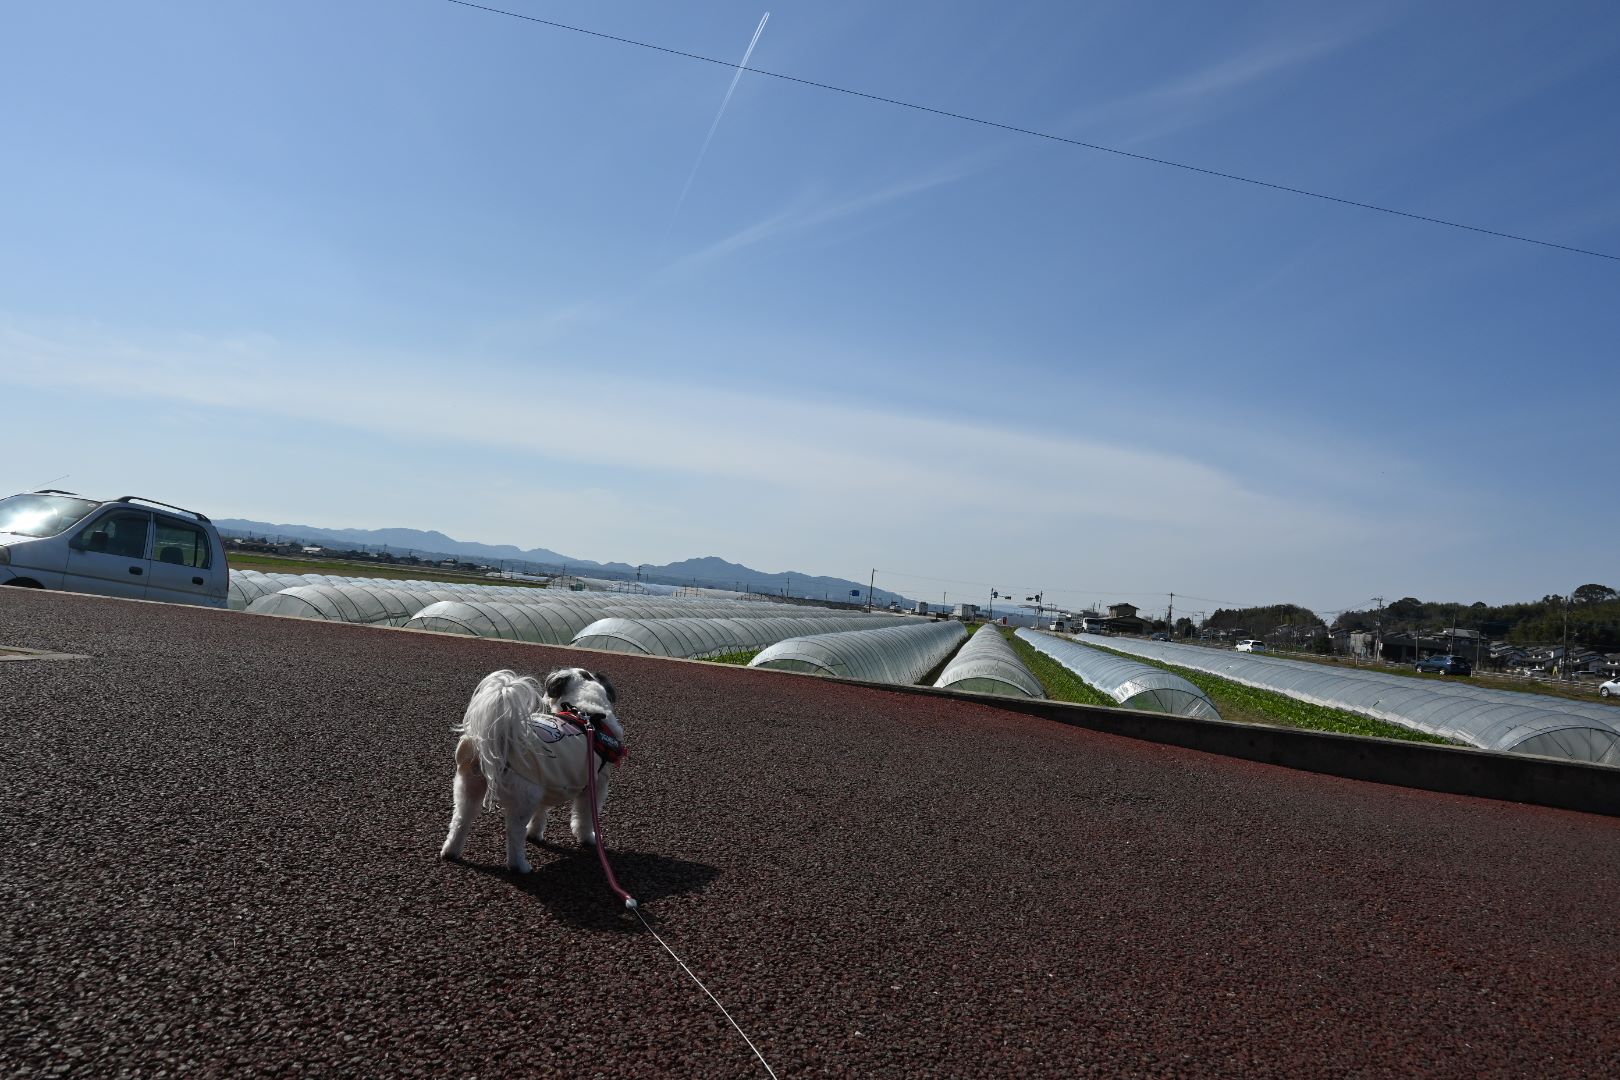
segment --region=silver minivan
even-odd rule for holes
[[[224,548],[214,525],[200,513],[132,495],[104,502],[63,491],[43,490],[0,499],[0,584],[226,608],[230,575]]]

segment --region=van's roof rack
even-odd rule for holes
[[[59,489],[38,489],[32,493],[39,494],[58,494],[78,497],[78,493]]]
[[[140,502],[181,512],[192,516],[200,522],[205,523],[210,523],[206,516],[198,512],[141,496],[125,495],[114,501],[122,503]]]

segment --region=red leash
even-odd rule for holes
[[[596,839],[596,849],[602,869],[611,888],[623,901],[627,910],[636,911],[639,905],[635,898],[620,886],[615,877],[605,851],[605,836],[600,826],[596,782],[596,775],[599,768],[596,741],[596,728],[582,716],[578,720],[588,740],[587,764],[587,784],[589,793],[592,823]]]

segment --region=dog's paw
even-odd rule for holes
[[[526,875],[532,872],[532,866],[528,861],[510,864],[508,869],[512,874]]]

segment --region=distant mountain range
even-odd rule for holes
[[[469,559],[524,572],[569,573],[626,580],[640,580],[671,585],[693,585],[821,599],[849,601],[866,597],[867,583],[797,572],[766,573],[710,555],[661,565],[633,565],[617,562],[605,563],[561,554],[546,548],[522,549],[512,545],[493,545],[453,539],[440,532],[400,528],[376,529],[331,529],[305,525],[279,524],[239,519],[215,519],[216,526],[226,535],[277,538],[301,541],[309,545],[410,554],[426,557]],[[873,600],[876,604],[900,603],[910,608],[912,600],[887,590],[874,589]]]

